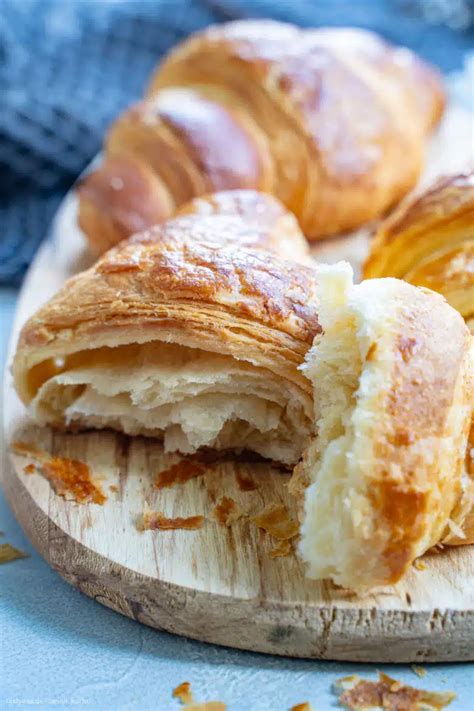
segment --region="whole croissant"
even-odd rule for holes
[[[307,238],[313,240],[356,227],[383,213],[414,186],[422,166],[424,141],[443,112],[444,94],[438,73],[406,49],[391,46],[372,33],[356,29],[328,29],[306,30],[272,21],[241,21],[208,28],[178,46],[157,69],[147,98],[124,113],[112,127],[106,140],[102,165],[84,180],[79,188],[79,223],[95,250],[101,252],[132,233],[164,220],[189,198],[213,191],[237,188],[252,188],[274,194],[296,215]]]
[[[474,171],[467,171],[460,174],[441,178],[427,191],[420,196],[401,205],[380,227],[372,244],[371,252],[364,266],[363,274],[365,278],[388,276],[398,277],[417,285],[430,288],[443,294],[449,303],[461,313],[470,328],[474,333]]]

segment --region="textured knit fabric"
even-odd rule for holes
[[[159,59],[168,49],[191,32],[212,23],[236,18],[269,16],[306,25],[357,25],[376,30],[396,42],[407,44],[448,71],[461,66],[463,53],[473,41],[471,32],[426,25],[423,19],[423,1],[383,0],[192,0],[0,0],[0,284],[14,284],[20,281],[62,198],[77,177],[100,148],[104,131],[118,112],[142,94],[148,77]],[[461,24],[454,15],[451,25]],[[464,0],[470,8],[473,0]]]

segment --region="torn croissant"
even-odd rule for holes
[[[292,476],[291,489],[301,502],[301,538],[299,549],[312,579],[331,578],[336,584],[353,589],[366,589],[397,582],[415,559],[437,543],[459,543],[459,533],[466,543],[474,541],[474,526],[469,514],[473,504],[473,482],[467,470],[468,440],[473,402],[473,340],[461,317],[439,295],[395,279],[369,280],[353,286],[350,266],[319,267],[320,318],[323,331],[307,354],[303,370],[313,385],[317,434]]]
[[[134,435],[150,435],[164,439],[165,450],[192,454],[205,446],[220,450],[250,450],[288,466],[296,464],[309,440],[312,416],[312,386],[298,369],[318,330],[314,270],[279,258],[262,244],[268,235],[273,251],[278,251],[280,227],[283,244],[290,224],[286,212],[270,198],[279,227],[274,234],[265,221],[258,226],[244,215],[200,214],[207,209],[201,201],[193,210],[109,251],[93,268],[69,280],[58,294],[28,321],[22,331],[14,363],[15,384],[20,395],[38,422],[62,428],[113,428]],[[269,205],[265,196],[253,197],[254,206]],[[219,199],[228,206],[228,200],[217,197],[210,209],[212,214]],[[237,202],[244,211],[241,195]]]
[[[414,284],[430,288],[443,294],[449,303],[461,313],[473,333],[474,331],[474,171],[467,171],[459,174],[441,178],[427,191],[418,197],[403,204],[382,224],[375,237],[369,257],[364,268],[364,278],[394,276]]]
[[[165,450],[192,454],[203,448],[251,451],[295,469],[290,488],[301,504],[301,536],[299,551],[311,578],[331,578],[335,583],[358,591],[396,582],[419,556],[437,543],[456,545],[474,541],[472,444],[469,440],[473,403],[473,340],[461,316],[440,295],[396,279],[373,279],[354,286],[348,264],[310,268],[277,256],[286,253],[288,233],[298,229],[273,199],[246,192],[197,200],[175,218],[110,250],[93,268],[73,278],[23,326],[13,365],[16,389],[38,422],[61,428],[113,428],[123,432],[163,438]],[[290,538],[298,531],[295,523]]]

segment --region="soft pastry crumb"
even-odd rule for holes
[[[303,702],[295,705],[291,707],[290,711],[314,711],[313,706],[308,702]]]
[[[382,708],[391,711],[401,710],[406,711],[439,711],[447,706],[456,698],[456,694],[452,692],[433,692],[421,690],[407,685],[380,672],[378,681],[365,680],[356,675],[343,678],[336,682],[336,688],[344,690],[338,700],[345,708],[355,711],[364,711],[370,709]]]

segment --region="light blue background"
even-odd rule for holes
[[[338,708],[337,698],[330,687],[341,676],[357,673],[374,678],[379,668],[413,685],[432,690],[454,690],[459,697],[449,708],[460,710],[474,709],[473,691],[474,669],[472,665],[425,665],[427,676],[420,680],[408,666],[362,665],[287,659],[226,649],[200,643],[150,629],[109,610],[78,592],[55,574],[30,545],[5,502],[0,495],[0,529],[5,533],[0,542],[8,542],[29,553],[31,557],[0,566],[0,662],[0,709],[67,709],[84,707],[96,710],[172,711],[180,708],[179,703],[171,698],[171,690],[183,681],[190,681],[197,701],[218,700],[227,702],[229,711],[283,711],[302,701],[311,701],[316,711]],[[4,363],[16,296],[15,290],[0,289],[0,359]]]

